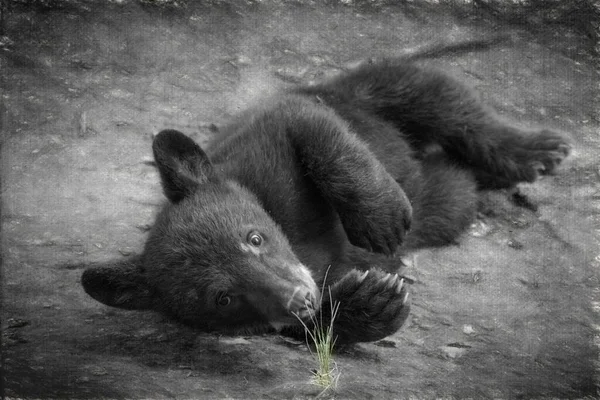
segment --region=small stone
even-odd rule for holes
[[[472,283],[477,283],[481,281],[483,277],[483,275],[482,271],[478,270],[474,270],[471,274],[471,279]]]
[[[513,239],[512,239],[507,242],[507,244],[508,246],[514,249],[519,250],[523,249],[524,246],[523,243]]]
[[[140,225],[136,225],[136,228],[143,232],[147,232],[147,231],[151,230],[152,226],[149,224],[138,224]]]
[[[482,237],[486,236],[492,231],[492,227],[488,224],[483,221],[479,220],[478,220],[470,226],[470,234],[475,237]]]
[[[464,325],[463,328],[463,333],[469,335],[471,335],[475,333],[475,331],[471,325]]]
[[[466,353],[466,349],[464,348],[460,348],[449,346],[442,346],[441,348],[442,354],[445,358],[456,359],[461,357]]]
[[[530,223],[523,217],[514,217],[509,219],[509,222],[514,226],[521,229],[526,228],[530,226]],[[513,197],[514,199],[524,206],[525,206],[526,199],[523,199],[524,196],[519,194],[514,194]]]
[[[169,341],[169,337],[168,335],[163,333],[164,334],[160,334],[154,338],[154,341],[157,342],[165,342]]]
[[[124,256],[128,256],[132,254],[132,251],[128,249],[122,248],[118,249],[118,251],[120,254]]]
[[[252,62],[252,60],[248,57],[244,55],[240,55],[237,57],[236,64],[244,66],[245,65],[250,65]]]

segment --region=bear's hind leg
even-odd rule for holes
[[[495,145],[488,154],[486,162],[483,166],[474,166],[473,171],[480,189],[496,189],[509,188],[520,182],[533,182],[541,175],[552,174],[563,159],[567,157],[570,151],[570,146],[565,137],[552,131],[543,129],[537,132],[526,132],[507,126],[499,126],[497,130],[501,133],[502,140]],[[465,157],[459,154],[456,158],[460,159]],[[454,155],[458,155],[455,150]]]
[[[541,174],[550,174],[568,154],[570,147],[567,141],[562,135],[548,130],[524,131],[503,121],[494,110],[483,103],[472,89],[461,82],[436,69],[423,67],[412,63],[392,60],[376,65],[366,65],[348,74],[321,85],[302,89],[302,93],[314,96],[336,109],[351,107],[373,114],[392,123],[405,134],[413,147],[419,150],[425,149],[429,144],[439,144],[458,164],[475,170],[481,188],[492,188],[509,187],[521,181],[533,182]]]
[[[480,188],[495,188],[510,187],[519,182],[534,182],[540,174],[551,174],[569,153],[570,146],[564,136],[550,130],[528,131],[516,127],[503,120],[491,107],[485,105],[474,91],[459,81],[436,70],[425,68],[403,81],[397,95],[406,97],[400,100],[385,93],[384,100],[378,106],[386,118],[394,122],[409,138],[417,147],[434,143],[439,144],[447,154],[462,166],[474,170]],[[373,96],[383,94],[375,92]]]
[[[471,171],[454,166],[443,152],[436,152],[425,157],[423,161],[423,183],[420,191],[413,201],[413,227],[407,236],[403,249],[412,250],[425,247],[440,246],[455,243],[458,236],[467,229],[474,219],[477,210],[478,198],[475,180]]]

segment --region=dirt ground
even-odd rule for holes
[[[2,92],[2,358],[5,396],[23,398],[315,398],[321,391],[309,382],[315,364],[305,345],[277,336],[230,337],[197,333],[153,313],[128,312],[105,307],[85,295],[79,282],[84,265],[125,258],[140,251],[150,223],[163,200],[156,170],[150,165],[152,133],[164,128],[180,129],[204,144],[218,126],[252,102],[284,86],[326,78],[362,58],[399,54],[405,49],[444,39],[459,40],[492,32],[510,31],[515,43],[487,51],[430,61],[473,85],[503,114],[526,126],[544,125],[572,136],[573,153],[557,174],[520,188],[537,210],[518,205],[504,192],[485,195],[481,215],[457,246],[418,252],[411,267],[413,312],[405,327],[382,343],[356,345],[335,355],[340,376],[337,390],[325,397],[364,399],[399,398],[593,398],[598,396],[600,228],[600,139],[599,76],[581,38],[567,31],[533,33],[497,24],[483,17],[461,18],[440,9],[407,2],[402,6],[309,1],[207,1],[175,6],[153,1],[112,0],[54,2],[38,1],[39,7],[28,6],[26,1],[15,1],[4,7],[4,28],[0,41]]]

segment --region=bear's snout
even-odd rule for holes
[[[291,313],[296,315],[302,319],[310,318],[310,316],[315,314],[319,307],[318,292],[315,292],[316,287],[310,289],[303,286],[296,286],[287,304],[287,310]]]

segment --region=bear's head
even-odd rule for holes
[[[81,279],[86,293],[106,305],[128,309],[151,309],[164,312],[185,323],[204,330],[239,330],[269,324],[277,328],[297,322],[295,314],[305,319],[318,308],[320,294],[308,268],[299,261],[283,232],[262,207],[254,195],[236,183],[218,175],[204,151],[192,140],[180,132],[170,130],[159,133],[154,139],[153,150],[165,194],[170,201],[158,215],[141,256],[117,267],[97,267],[86,270]]]

